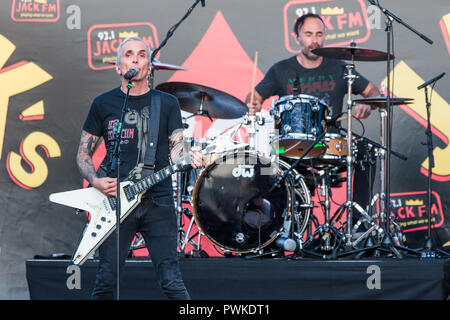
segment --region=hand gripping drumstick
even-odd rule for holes
[[[253,74],[252,84],[251,89],[252,87],[250,98],[250,104],[253,104],[254,100],[255,86],[256,73],[258,58],[258,52],[256,52],[255,55],[254,65]]]
[[[252,114],[249,113],[246,117],[245,122],[250,124],[250,126],[247,130],[247,131],[249,138],[249,149],[254,151],[255,147],[255,141],[256,127],[255,129],[256,121],[256,115],[252,113]],[[253,104],[254,99],[254,95],[255,89],[254,90],[255,83],[256,73],[258,54],[256,51],[255,55],[254,68],[253,73],[252,88],[250,96],[250,104]]]

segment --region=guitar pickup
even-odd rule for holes
[[[128,186],[124,186],[123,189],[125,195],[128,201],[134,200],[135,198],[135,194],[129,186],[127,185]]]

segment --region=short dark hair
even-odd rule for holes
[[[316,18],[320,20],[325,27],[325,24],[322,19],[320,15],[312,13],[308,13],[308,14],[303,15],[298,18],[297,19],[294,26],[294,31],[297,37],[299,36],[299,31],[302,26],[304,22],[307,18]]]

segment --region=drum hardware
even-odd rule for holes
[[[422,250],[421,257],[426,259],[435,258],[439,254],[443,256],[448,258],[450,254],[444,251],[439,249],[434,246],[431,234],[431,194],[432,190],[431,185],[432,168],[434,167],[433,144],[430,117],[431,119],[431,101],[429,101],[428,92],[428,86],[433,84],[432,91],[437,81],[445,75],[445,72],[439,75],[419,86],[417,89],[425,88],[424,92],[425,96],[425,102],[427,114],[427,128],[425,132],[427,139],[428,165],[427,190],[427,233],[425,239],[424,245]]]
[[[260,112],[259,112],[254,115],[250,115],[248,112],[244,117],[243,124],[248,125],[250,126],[247,130],[247,131],[249,138],[249,142],[248,146],[250,151],[255,151],[256,141],[256,133],[257,131],[256,126],[257,124],[261,126],[264,125],[265,121]]]
[[[388,46],[388,53],[386,53],[379,51],[360,48],[357,47],[355,42],[353,40],[348,47],[327,47],[314,49],[312,52],[320,56],[324,56],[336,59],[350,60],[350,63],[346,63],[346,73],[344,77],[347,81],[347,142],[353,142],[352,121],[353,94],[352,90],[353,84],[357,76],[353,72],[355,68],[354,61],[388,61],[395,56],[390,54]],[[346,224],[345,245],[347,249],[352,249],[352,224],[354,203],[352,198],[353,194],[352,181],[351,181],[353,174],[353,154],[351,149],[352,143],[347,143],[347,154],[346,159],[347,175],[346,202],[337,211],[335,216],[341,216],[345,207],[347,213]],[[353,250],[343,254],[353,253],[356,250]],[[389,104],[390,97],[387,98]]]
[[[384,121],[385,129],[385,135],[381,136],[385,139],[383,142],[388,151],[384,154],[384,162],[382,166],[384,170],[384,174],[382,182],[384,189],[381,189],[381,194],[380,209],[385,225],[385,234],[382,243],[383,247],[389,249],[397,258],[402,258],[402,256],[393,243],[390,230],[390,214],[391,210],[390,191],[390,170],[391,148],[391,135],[392,125],[391,116],[392,112],[391,93],[391,61],[394,57],[389,53],[391,52],[392,32],[392,22],[395,21],[404,26],[430,44],[434,43],[433,41],[410,26],[397,16],[386,8],[382,7],[378,1],[369,0],[370,4],[377,6],[386,17],[385,21],[386,25],[385,30],[388,56],[386,62],[386,69],[387,83],[386,87],[387,91],[386,97],[387,96]],[[407,248],[401,247],[397,248],[416,254],[418,252],[413,252]]]

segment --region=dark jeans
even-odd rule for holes
[[[119,272],[122,273],[125,262],[132,240],[137,232],[141,233],[144,239],[156,272],[157,278],[159,285],[168,298],[181,300],[190,298],[181,276],[177,251],[177,227],[176,216],[174,208],[173,198],[169,197],[154,199],[143,199],[139,206],[120,224],[120,261]],[[91,298],[94,299],[114,299],[116,288],[116,263],[117,259],[116,238],[114,231],[103,244],[99,247],[99,255],[100,261],[94,289]]]

